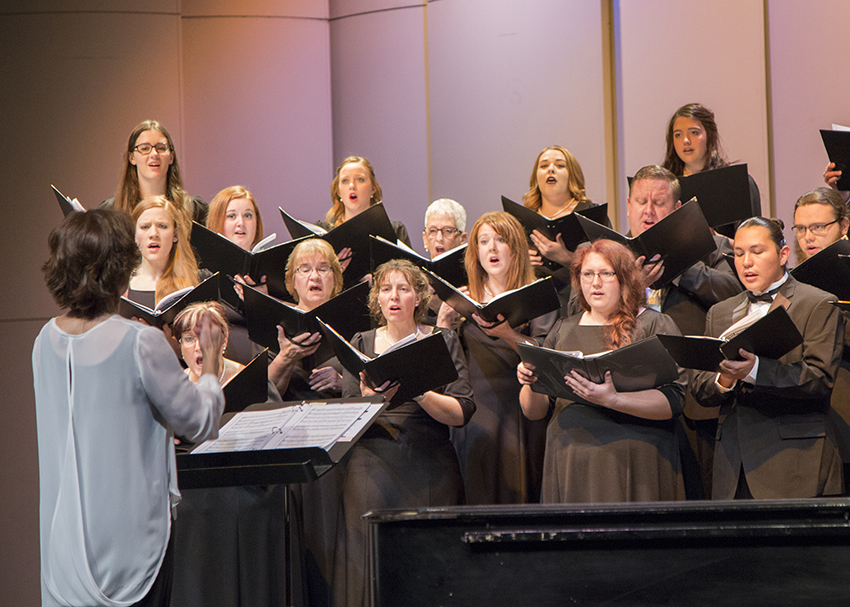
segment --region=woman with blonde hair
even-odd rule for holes
[[[556,399],[547,433],[542,496],[542,502],[566,503],[679,500],[685,498],[683,474],[676,435],[676,418],[683,410],[685,384],[684,371],[680,370],[680,380],[654,389],[632,392],[617,392],[608,373],[603,384],[595,384],[574,372],[563,380],[584,402]],[[573,288],[577,291],[583,312],[558,321],[543,343],[544,347],[565,351],[579,351],[588,354],[619,348],[659,333],[680,334],[674,322],[664,314],[645,308],[645,292],[633,254],[623,245],[607,240],[599,240],[578,251],[572,268]],[[553,399],[530,388],[537,378],[531,365],[520,363],[515,371],[521,387],[519,401],[524,415],[530,419],[542,419],[552,411]]]
[[[466,425],[475,410],[466,366],[457,336],[450,330],[423,326],[421,322],[427,312],[430,296],[429,284],[423,272],[407,260],[392,260],[381,265],[375,271],[369,299],[371,312],[381,327],[356,334],[350,343],[368,356],[376,356],[401,340],[414,336],[419,340],[435,332],[441,334],[454,361],[459,378],[444,387],[426,392],[405,402],[391,404],[351,450],[346,473],[343,499],[346,528],[347,605],[365,605],[367,578],[367,526],[361,515],[370,510],[385,508],[410,508],[457,505],[462,501],[463,485],[456,455],[449,439],[449,427]],[[373,386],[363,374],[358,378],[345,371],[343,381],[343,397],[370,396],[381,390],[388,401],[392,401],[398,390],[398,385]],[[427,361],[423,361],[423,370],[427,373]]]
[[[136,205],[131,215],[135,226],[135,234],[136,242],[142,254],[142,261],[131,277],[128,296],[133,301],[152,308],[164,297],[182,288],[199,285],[198,265],[189,238],[188,218],[176,205],[163,196],[156,196],[142,200]]]
[[[452,436],[464,476],[467,504],[527,503],[539,501],[546,422],[531,422],[522,416],[518,407],[519,389],[515,379],[519,359],[516,342],[543,339],[555,321],[554,312],[533,320],[522,327],[513,328],[505,322],[487,323],[475,315],[469,319],[462,319],[444,302],[438,316],[437,326],[456,326],[466,358],[475,399],[477,413],[466,427],[453,429]],[[471,229],[465,264],[469,280],[468,295],[475,300],[484,304],[502,293],[525,286],[535,280],[524,231],[516,219],[506,212],[489,212],[479,218]]]
[[[374,205],[382,203],[382,189],[376,178],[373,166],[367,159],[359,156],[349,156],[337,167],[335,176],[330,187],[332,205],[324,220],[316,223],[321,227],[329,230],[348,220]],[[404,225],[396,220],[391,222],[398,239],[411,247],[408,233]],[[341,258],[347,257],[343,251],[339,251]]]
[[[142,199],[162,195],[183,210],[194,220],[202,224],[207,220],[207,204],[201,198],[189,196],[184,189],[174,144],[170,133],[157,120],[145,120],[136,126],[130,134],[124,158],[122,173],[115,196],[101,203],[100,207],[114,207],[130,214]]]

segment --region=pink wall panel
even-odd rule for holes
[[[392,219],[404,222],[416,244],[428,195],[426,129],[424,34],[423,8],[415,8],[375,13],[339,19],[331,22],[331,45],[334,169],[344,157],[354,154],[368,158],[375,168],[377,178],[382,187],[388,214]],[[322,217],[330,206],[329,187],[334,174],[330,174],[322,187],[325,203],[313,214]]]
[[[498,3],[498,10],[488,10],[494,3],[470,0],[429,4],[428,12],[432,175],[433,198],[453,197],[466,206],[470,228],[477,217],[488,210],[501,210],[501,194],[519,202],[526,189],[536,156],[545,147],[559,143],[575,154],[585,175],[589,198],[605,203],[605,161],[601,5],[581,1],[558,2]]]
[[[182,16],[253,16],[328,19],[328,1],[306,0],[241,0],[237,3],[230,0],[181,0],[180,5]]]
[[[220,189],[239,183],[249,188],[261,206],[268,232],[276,231],[281,238],[288,237],[276,207],[311,215],[316,205],[324,205],[331,164],[330,66],[327,21],[271,18],[192,18],[183,20],[183,98],[186,150],[182,159],[187,190],[209,201]]]
[[[847,26],[850,21],[850,4],[844,0],[814,0],[804,3],[782,0],[770,0],[768,6],[771,60],[771,71],[776,195],[778,215],[789,227],[793,220],[793,206],[798,197],[810,189],[825,185],[821,176],[828,161],[818,130],[831,128],[832,122],[850,127],[850,83],[844,76],[845,71]],[[787,237],[792,238],[791,230],[786,230]]]
[[[746,162],[761,191],[763,209],[767,212],[769,195],[763,4],[762,0],[713,0],[697,3],[674,0],[620,0],[615,2],[619,15],[620,34],[618,50],[622,63],[619,91],[621,126],[620,165],[625,174],[620,175],[624,217],[627,175],[632,175],[643,165],[663,162],[665,130],[668,120],[678,107],[691,102],[703,103],[714,111],[722,140],[731,161]]]

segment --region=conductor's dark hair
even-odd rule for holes
[[[768,230],[770,238],[777,248],[778,251],[787,244],[783,233],[784,227],[784,223],[781,219],[777,218],[751,217],[742,222],[737,229],[736,233],[745,228],[761,227]]]
[[[117,312],[120,297],[128,286],[131,274],[141,262],[141,254],[135,241],[133,220],[125,213],[108,208],[83,212],[71,212],[50,234],[48,241],[50,257],[43,266],[47,287],[54,300],[63,308],[67,308],[71,316],[89,320],[109,312]]]

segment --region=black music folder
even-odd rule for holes
[[[419,254],[400,241],[396,244],[379,236],[370,236],[371,256],[371,265],[372,271],[383,263],[393,259],[405,259],[422,269],[429,270],[441,277],[454,286],[460,288],[468,283],[464,262],[467,247],[466,243],[443,253],[432,259],[427,258]]]
[[[816,287],[834,295],[840,300],[850,300],[850,267],[847,262],[850,255],[850,240],[840,239],[802,262],[790,271],[790,275],[799,281]]]
[[[120,300],[119,313],[122,317],[129,318],[135,317],[143,320],[151,326],[161,328],[166,324],[171,324],[177,314],[189,305],[194,303],[219,300],[219,274],[215,273],[195,287],[178,290],[160,300],[155,309],[151,309],[122,296]]]
[[[567,249],[574,251],[578,245],[587,240],[585,233],[577,219],[576,215],[582,215],[598,223],[607,223],[607,203],[599,205],[591,203],[580,203],[572,213],[553,219],[544,216],[503,196],[501,198],[504,211],[514,216],[523,226],[527,234],[537,230],[549,239],[555,241],[559,233]]]
[[[397,240],[395,231],[383,205],[379,202],[352,218],[327,231],[315,225],[295,219],[279,206],[279,210],[286,226],[293,238],[301,238],[307,236],[319,237],[330,243],[337,254],[345,247],[351,248],[351,260],[344,274],[346,286],[352,286],[370,271],[370,235],[379,236],[393,243]]]
[[[85,212],[86,210],[76,198],[72,199],[69,198],[60,192],[56,187],[51,184],[54,194],[64,215],[67,216],[72,212]]]
[[[846,191],[850,190],[850,131],[838,130],[829,130],[821,129],[820,134],[830,162],[835,163],[835,170],[841,170],[842,174],[836,185],[838,190]]]
[[[279,351],[277,325],[283,326],[286,336],[291,339],[306,332],[313,333],[321,331],[316,317],[321,317],[347,339],[351,338],[356,332],[369,330],[371,324],[367,304],[370,287],[367,282],[361,282],[308,312],[303,311],[269,296],[251,287],[243,287],[247,327],[250,340],[275,352]],[[321,354],[318,350],[315,355],[317,361],[327,360],[333,354],[328,345],[327,351]],[[324,343],[320,350],[325,348]]]
[[[222,389],[225,399],[224,413],[243,411],[249,405],[268,401],[268,348],[255,357],[237,374],[232,377]]]
[[[246,251],[228,239],[198,223],[193,221],[191,240],[200,267],[215,272],[219,272],[224,276],[249,275],[254,281],[260,281],[262,276],[266,276],[268,290],[271,295],[283,299],[291,299],[285,284],[285,267],[291,252],[301,240],[298,239],[264,248],[260,247],[261,243],[251,251]],[[223,293],[224,299],[235,308],[241,307],[234,299],[236,294],[230,295],[231,289]]]
[[[428,391],[437,389],[454,381],[459,377],[453,359],[443,336],[439,330],[421,339],[417,339],[412,335],[398,342],[391,348],[373,358],[367,356],[356,349],[336,331],[320,319],[319,324],[324,337],[331,345],[339,361],[348,372],[358,378],[361,371],[365,371],[374,386],[380,386],[387,381],[400,384],[399,390],[393,398],[393,403],[400,404]]]
[[[472,315],[476,314],[488,322],[497,322],[497,317],[501,314],[511,327],[517,327],[533,319],[560,308],[560,301],[551,276],[539,279],[523,287],[502,293],[486,304],[480,304],[469,297],[432,272],[425,270],[431,285],[438,297],[467,319],[472,320]]]
[[[650,286],[654,289],[660,289],[668,284],[695,263],[703,259],[717,248],[709,226],[698,203],[694,200],[689,202],[675,210],[638,236],[634,237],[626,237],[612,229],[579,215],[578,218],[589,240],[594,241],[601,238],[609,239],[623,244],[631,249],[636,257],[645,256],[647,262],[658,253],[664,263],[664,274]]]
[[[578,352],[565,352],[521,342],[517,343],[522,361],[534,365],[538,381],[531,385],[533,391],[558,398],[563,398],[577,402],[588,403],[579,397],[566,385],[564,377],[573,370],[596,384],[604,383],[605,372],[610,371],[615,388],[622,393],[655,388],[678,380],[679,372],[676,363],[658,339],[653,336],[611,351],[589,355]]]
[[[750,218],[752,214],[749,179],[747,164],[737,164],[685,176],[678,177],[681,187],[681,200],[689,200],[695,197],[709,226],[715,228]]]
[[[737,350],[741,348],[758,356],[774,359],[778,359],[804,341],[802,336],[782,306],[778,306],[765,316],[745,328],[733,336],[723,339],[704,336],[687,336],[659,334],[658,338],[673,358],[682,367],[719,373],[719,365],[724,359],[741,360]]]

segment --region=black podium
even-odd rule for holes
[[[372,423],[388,405],[381,396],[326,400],[321,403],[265,403],[249,407],[247,411],[265,411],[290,406],[305,406],[330,407],[337,403],[376,404],[363,414],[356,433],[346,439],[337,440],[329,448],[307,447],[201,453],[181,453],[177,455],[178,483],[181,490],[252,486],[287,485],[310,482],[317,479],[341,461]],[[283,605],[293,605],[294,568],[293,563],[302,556],[294,549],[293,536],[294,527],[291,512],[291,496],[288,487],[282,493],[282,507],[276,511],[283,514],[283,552],[285,563],[281,565],[278,574],[286,577]],[[197,520],[195,529],[209,528],[211,517],[202,515]],[[230,510],[216,512],[220,522],[223,515],[225,521],[230,522]],[[221,421],[225,423],[236,414],[226,414]],[[235,510],[232,517],[238,516]]]
[[[461,507],[368,513],[373,606],[489,605],[559,605],[652,606],[662,605],[751,606],[850,605],[850,499],[783,501],[697,502],[571,506],[521,506]]]

